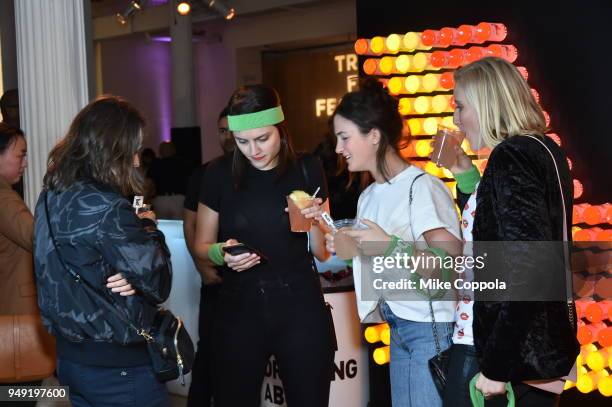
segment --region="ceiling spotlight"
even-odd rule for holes
[[[143,0],[132,0],[129,5],[127,9],[122,13],[117,13],[116,16],[117,21],[122,25],[126,25],[131,18],[132,18],[134,14],[141,10],[143,6]]]
[[[208,7],[214,10],[223,17],[227,20],[231,20],[235,17],[236,13],[235,9],[227,6],[225,3],[220,0],[206,0],[208,4]]]
[[[189,14],[191,10],[191,6],[189,2],[183,1],[177,5],[177,11],[179,14],[184,16],[185,15]]]

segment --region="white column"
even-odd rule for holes
[[[191,13],[185,16],[179,15],[176,11],[176,0],[172,0],[170,11],[171,54],[172,60],[172,127],[182,128],[196,126],[195,101],[195,90],[193,64],[192,25]]]
[[[87,65],[86,31],[84,14],[87,0],[47,0],[43,1],[15,0],[15,13],[17,45],[17,57],[21,124],[28,140],[28,154],[29,164],[26,172],[24,189],[26,204],[33,209],[42,187],[42,181],[45,173],[48,154],[57,141],[65,135],[73,118],[89,101]]]

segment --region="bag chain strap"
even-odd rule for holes
[[[440,343],[439,336],[436,324],[432,301],[430,296],[428,302],[432,323],[432,329],[436,351],[436,355],[440,356],[441,352],[441,348]],[[413,186],[416,180],[426,174],[420,174],[415,177],[411,184],[409,192],[409,207],[411,207],[413,199]],[[428,290],[428,294],[431,294],[429,288]]]
[[[548,152],[553,162],[555,169],[559,186],[563,211],[563,239],[564,263],[566,282],[566,292],[568,312],[568,316],[570,324],[573,328],[575,324],[575,321],[573,309],[573,289],[571,275],[571,271],[569,268],[568,237],[567,230],[567,215],[564,196],[558,166],[553,154],[543,141],[531,135],[526,135],[526,136],[535,140],[541,144]]]

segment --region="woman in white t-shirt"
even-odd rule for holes
[[[451,193],[441,181],[405,161],[399,153],[399,146],[402,142],[402,119],[398,112],[398,101],[387,93],[377,80],[366,79],[359,90],[346,94],[334,113],[333,126],[337,141],[336,153],[344,155],[350,172],[369,172],[374,181],[360,196],[356,216],[369,228],[346,232],[359,242],[383,242],[381,252],[367,255],[400,254],[416,255],[413,243],[418,242],[438,255],[445,256],[443,252],[455,255],[461,252],[461,237],[457,215]],[[435,333],[441,350],[450,347],[455,301],[431,301],[422,291],[420,297],[415,297],[414,289],[401,300],[374,300],[366,293],[371,288],[362,284],[372,276],[372,269],[362,265],[360,256],[352,258],[358,310],[362,322],[387,321],[391,328],[391,389],[393,405],[397,407],[424,406],[441,406],[442,402],[428,367],[428,360],[436,355]],[[335,251],[334,236],[326,234],[327,250]],[[391,296],[398,293],[384,292],[383,297]],[[430,303],[435,317],[433,324]]]

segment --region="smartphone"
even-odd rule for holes
[[[235,245],[227,246],[222,247],[222,250],[226,253],[231,254],[229,255],[235,256],[246,253],[252,253],[258,255],[261,259],[262,262],[267,261],[267,257],[257,250],[243,243],[240,243]]]

